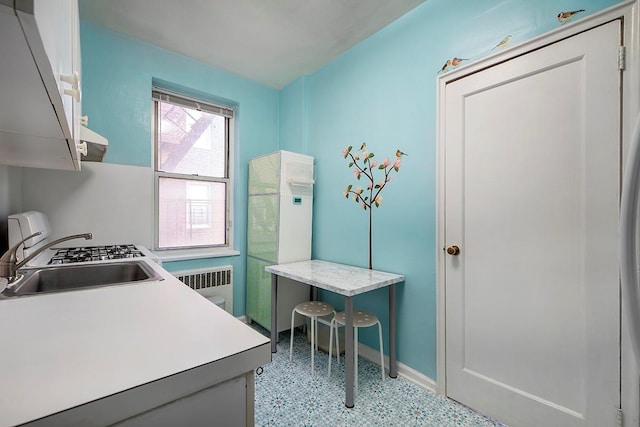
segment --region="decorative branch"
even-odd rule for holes
[[[380,164],[374,159],[375,153],[366,151],[366,144],[364,141],[359,150],[354,154],[352,145],[343,150],[343,155],[345,159],[350,158],[348,168],[354,168],[353,174],[359,181],[363,175],[367,181],[367,189],[365,190],[359,186],[355,188],[350,184],[342,191],[346,199],[350,197],[365,210],[369,210],[369,269],[372,269],[372,206],[379,208],[383,201],[381,192],[392,179],[390,175],[394,170],[398,174],[401,164],[401,157],[407,154],[398,149],[395,154],[396,158],[392,164],[388,157]],[[375,183],[375,171],[383,171],[384,177],[379,181]],[[368,195],[364,192],[368,190]]]

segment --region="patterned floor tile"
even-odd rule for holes
[[[361,357],[358,362],[358,392],[355,399],[355,408],[347,409],[344,405],[344,357],[338,363],[333,358],[331,376],[328,376],[328,354],[320,351],[315,354],[315,376],[311,375],[310,347],[303,334],[295,333],[293,359],[289,362],[289,334],[284,332],[277,346],[278,352],[272,355],[272,362],[264,366],[262,374],[255,376],[255,425],[262,427],[270,426],[349,427],[506,427],[446,398],[434,394],[400,377],[382,381],[380,366]],[[268,336],[265,330],[256,325],[256,329]]]

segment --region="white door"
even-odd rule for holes
[[[620,167],[620,73],[617,67],[620,24],[618,20],[463,78],[446,85],[444,139],[445,245],[460,247],[459,255],[445,255],[446,295],[446,395],[514,427],[614,426],[619,402],[619,297],[617,239]]]

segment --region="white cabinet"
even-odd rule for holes
[[[108,426],[127,427],[165,427],[179,426],[184,427],[215,426],[254,427],[255,399],[255,384],[254,369],[271,361],[270,345],[268,341],[254,348],[215,362],[163,378],[66,410],[20,425],[26,427]]]
[[[77,0],[38,0],[33,2],[35,21],[56,82],[59,94],[62,100],[66,121],[74,142],[78,144],[81,105],[80,76],[81,65],[80,60],[79,29],[78,6]],[[18,16],[22,20],[22,15],[19,11]]]
[[[283,150],[250,160],[249,165],[249,186],[247,240],[247,271],[246,316],[269,330],[271,329],[271,275],[264,270],[266,266],[281,263],[309,260],[311,256],[312,213],[313,207],[313,174],[314,166],[312,157]],[[285,278],[279,281],[277,332],[290,329],[291,311],[298,303],[308,300],[310,296],[309,287]],[[304,319],[299,316],[297,325],[304,324]]]
[[[80,170],[80,154],[78,150],[81,108],[78,0],[0,0],[0,57],[7,59],[0,62],[0,91],[3,95],[0,101],[0,163],[20,166],[75,170]]]
[[[123,421],[114,425],[113,427],[171,427],[175,426],[188,427],[213,426],[254,426],[253,384],[254,380],[253,371],[220,384],[205,389]]]

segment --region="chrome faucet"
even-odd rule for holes
[[[29,239],[41,234],[41,232],[36,232],[21,241],[6,251],[0,258],[0,279],[5,278],[10,285],[15,279],[16,275],[16,271],[26,264],[26,263],[45,250],[55,245],[65,241],[80,238],[88,240],[92,240],[92,234],[90,233],[80,234],[63,237],[47,244],[43,247],[39,248],[19,262],[17,262],[16,253],[19,246]]]

